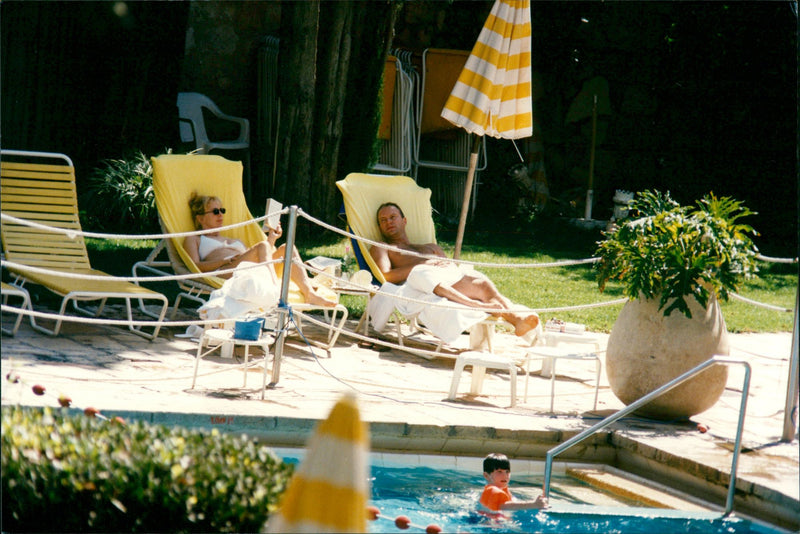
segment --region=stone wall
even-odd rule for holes
[[[253,123],[256,115],[257,99],[257,71],[258,49],[264,37],[280,33],[280,2],[216,2],[192,1],[186,31],[185,54],[180,85],[181,91],[191,91],[206,94],[227,114],[246,117]]]

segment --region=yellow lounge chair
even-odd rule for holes
[[[380,242],[382,238],[377,222],[376,213],[379,206],[386,202],[394,202],[399,206],[407,219],[406,232],[412,243],[437,243],[430,199],[431,193],[430,189],[420,187],[413,179],[405,176],[393,176],[355,173],[351,173],[345,179],[335,182],[343,197],[348,228],[357,236]],[[479,328],[471,330],[471,348],[476,349],[485,342],[491,351],[492,334],[496,319],[490,318],[478,324]],[[358,239],[358,247],[362,257],[378,283],[385,284],[386,280],[374,261],[369,251],[370,245]],[[407,317],[411,322],[413,336],[418,330],[428,334],[432,334],[416,321],[416,317]],[[395,324],[400,345],[411,336],[402,335],[398,320]],[[440,341],[436,344],[435,353],[439,354],[444,344]]]
[[[81,231],[78,210],[74,167],[71,160],[64,154],[2,150],[1,158],[2,213],[39,224],[77,233],[74,235],[8,221],[2,223],[2,244],[6,261],[46,270],[50,272],[34,272],[24,267],[8,267],[20,287],[28,282],[40,285],[63,297],[59,315],[63,316],[70,301],[75,311],[99,317],[108,298],[123,299],[126,304],[128,321],[132,321],[131,299],[138,299],[141,308],[144,300],[156,300],[162,305],[151,334],[138,327],[128,325],[132,332],[152,340],[157,336],[168,306],[168,299],[163,295],[130,282],[118,280],[104,272],[92,268]],[[39,331],[54,335],[59,333],[63,319],[57,319],[52,330],[37,324],[32,317],[32,326]],[[79,302],[100,300],[96,313],[81,307]],[[98,280],[74,277],[70,275],[89,275],[104,277]]]
[[[225,236],[237,239],[249,246],[267,239],[261,227],[253,218],[248,208],[242,189],[242,164],[216,155],[185,155],[167,154],[152,158],[154,194],[162,226],[166,233],[182,233],[196,231],[188,202],[192,192],[202,195],[213,195],[219,197],[226,209],[226,225],[233,225],[246,221],[251,223],[220,232]],[[326,308],[307,304],[298,288],[292,283],[290,287],[289,302],[294,310],[300,312],[315,310],[331,311],[333,315],[327,343],[322,345],[326,350],[334,345],[347,319],[347,308],[340,304],[333,308]],[[172,244],[171,264],[175,272],[186,270],[193,273],[201,272],[183,247],[184,237],[170,238]],[[205,284],[209,292],[222,286],[224,279],[211,275],[194,280],[195,284]],[[277,275],[281,276],[282,264],[275,264]]]
[[[376,213],[379,206],[388,201],[397,203],[408,220],[406,231],[412,243],[436,243],[435,229],[432,216],[431,189],[419,187],[414,180],[405,176],[397,176],[351,173],[345,179],[336,182],[344,201],[347,224],[355,235],[375,241],[383,241],[377,222]],[[387,282],[369,253],[370,244],[358,240],[358,247],[375,279],[381,284]]]

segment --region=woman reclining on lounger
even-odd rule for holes
[[[200,235],[192,235],[185,238],[183,246],[193,261],[202,272],[209,272],[236,267],[243,261],[263,263],[271,259],[283,259],[285,255],[285,244],[275,249],[275,242],[283,234],[279,224],[277,229],[270,229],[266,241],[259,242],[249,248],[239,240],[221,236],[219,231]],[[225,210],[219,197],[200,195],[193,191],[189,204],[198,230],[222,228]],[[308,304],[333,307],[336,303],[323,297],[313,288],[308,273],[299,265],[292,261],[290,278],[298,287]],[[274,282],[277,286],[278,278],[271,262],[268,266]],[[296,261],[302,262],[295,248],[293,256]],[[224,278],[230,278],[231,273],[218,275]]]

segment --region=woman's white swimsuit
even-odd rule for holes
[[[247,250],[245,246],[241,241],[235,240],[231,240],[230,242],[220,241],[201,234],[198,249],[198,254],[201,261],[204,261],[207,256],[216,249],[226,247],[236,249],[240,254]],[[232,253],[223,259],[228,259],[237,253]]]

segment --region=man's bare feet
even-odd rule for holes
[[[539,324],[539,318],[537,314],[533,313],[522,319],[516,323],[515,328],[515,335],[522,337],[530,331],[536,328]]]

